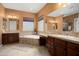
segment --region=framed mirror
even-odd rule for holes
[[[8,27],[9,31],[17,31],[18,29],[18,20],[16,19],[9,18]]]

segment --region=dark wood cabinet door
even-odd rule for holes
[[[42,46],[46,46],[46,37],[42,36],[41,36],[39,40],[39,45]]]
[[[70,56],[76,56],[77,55],[77,51],[70,48],[67,48],[67,55]]]
[[[66,52],[65,48],[59,47],[55,47],[55,55],[58,56],[66,56]]]
[[[7,36],[9,35],[3,34],[2,35],[2,44],[7,44],[7,41],[8,37]]]

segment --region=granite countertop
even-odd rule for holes
[[[79,37],[77,37],[66,35],[54,34],[49,34],[47,35],[55,38],[57,38],[63,40],[72,42],[78,44],[79,44]]]

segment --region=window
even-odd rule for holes
[[[32,18],[27,18],[27,17],[23,19],[23,31],[34,31],[34,23]]]
[[[79,32],[79,18],[75,18],[74,21],[74,30],[75,32]]]
[[[44,30],[44,21],[42,15],[40,18],[39,16],[38,27],[38,31],[39,31],[43,32]]]

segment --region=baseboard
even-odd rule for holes
[[[1,47],[4,45],[0,44],[0,48]]]

